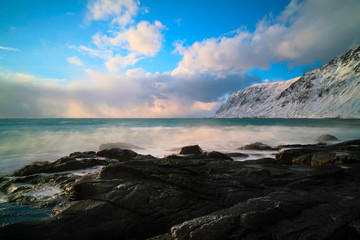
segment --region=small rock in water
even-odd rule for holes
[[[203,154],[203,150],[201,149],[199,145],[192,145],[190,146],[186,146],[182,147],[179,154]]]
[[[323,134],[325,135],[322,135],[315,140],[317,142],[324,142],[335,141],[339,140],[338,138],[332,135],[328,134]]]
[[[113,148],[130,149],[138,149],[143,150],[145,149],[138,146],[129,143],[121,142],[114,142],[116,143],[111,143],[101,144],[99,147],[99,151],[105,150],[106,149]]]
[[[269,145],[261,143],[262,142],[256,142],[251,144],[245,145],[246,146],[240,148],[240,149],[247,150],[272,150],[272,146],[271,148]]]

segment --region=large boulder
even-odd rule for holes
[[[269,145],[261,143],[262,142],[254,142],[256,143],[249,144],[242,147],[239,149],[246,150],[272,150],[272,146],[271,148]]]
[[[179,153],[180,154],[203,154],[203,150],[201,149],[199,145],[189,145],[191,146],[186,146],[182,147]]]
[[[325,142],[338,141],[339,139],[335,136],[329,134],[325,134],[320,136],[314,141],[319,142]]]

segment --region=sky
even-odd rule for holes
[[[158,0],[13,0],[1,1],[0,18],[0,117],[193,117],[211,117],[230,94],[256,83],[282,81],[296,77],[325,64],[333,58],[344,53],[350,48],[360,43],[360,0],[255,0],[251,1],[233,0],[184,0],[180,1]]]

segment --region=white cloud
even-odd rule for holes
[[[156,21],[152,24],[147,21],[141,21],[134,27],[130,27],[129,29],[115,33],[115,37],[109,37],[105,35],[102,36],[98,33],[93,36],[93,41],[97,46],[101,47],[105,46],[110,47],[119,47],[124,48],[139,55],[150,56],[154,56],[161,48],[163,40],[163,36],[162,31],[166,27],[160,23],[162,22]]]
[[[138,57],[137,54],[133,53],[129,53],[129,54],[125,56],[121,56],[120,54],[116,54],[116,55],[108,59],[105,63],[106,68],[111,72],[116,72],[120,69],[118,68],[123,68],[128,66],[133,65],[140,60],[141,60],[141,57]]]
[[[110,50],[97,50],[86,47],[82,45],[79,48],[80,51],[85,53],[91,56],[99,57],[100,58],[104,59],[108,59],[112,57],[113,56],[113,52]]]
[[[111,37],[97,33],[92,37],[93,43],[100,49],[93,49],[80,45],[79,50],[87,54],[104,59],[106,68],[111,72],[116,72],[120,69],[134,64],[145,57],[153,57],[160,51],[163,40],[162,30],[166,28],[158,21],[156,21],[152,24],[146,21],[141,21],[136,26],[123,30],[119,32],[115,32],[113,37]],[[118,48],[129,51],[127,54],[121,53],[113,53],[118,51]]]
[[[110,18],[112,19],[112,23],[117,24],[124,26],[132,22],[132,18],[137,14],[139,7],[139,1],[135,0],[90,0],[87,6],[88,10],[88,20],[107,20]]]
[[[82,66],[84,65],[82,61],[76,56],[71,57],[67,58],[67,61],[72,64],[78,66]]]
[[[0,46],[0,50],[15,51],[20,51],[20,49],[8,47]]]
[[[127,34],[128,49],[130,50],[146,56],[153,56],[160,50],[163,40],[163,36],[161,32],[165,27],[161,22],[155,21],[153,25],[146,21],[142,21],[137,24],[136,28],[131,28],[126,32]]]
[[[233,35],[216,38],[207,39],[187,47],[177,43],[176,49],[184,57],[172,74],[185,74],[206,73],[222,77],[228,74],[241,74],[255,68],[268,69],[270,63],[290,61],[292,65],[310,64],[318,60],[325,62],[337,55],[341,54],[360,41],[360,22],[358,17],[360,10],[360,0],[313,0],[301,1],[293,0],[277,18],[266,17],[258,23],[255,31],[251,33],[245,29],[239,29]]]
[[[140,2],[137,0],[89,0],[88,5],[87,20],[106,20],[118,25],[118,28],[112,28],[109,34],[103,34],[99,32],[92,36],[92,43],[96,45],[95,49],[81,45],[78,49],[87,54],[101,58],[105,60],[104,65],[111,72],[117,72],[121,68],[135,64],[144,57],[153,57],[160,51],[163,41],[163,36],[162,32],[166,27],[157,20],[152,24],[147,21],[142,21],[134,25],[134,18],[140,10],[144,13],[149,13],[148,8],[143,6],[140,8]]]

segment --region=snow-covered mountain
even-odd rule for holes
[[[360,118],[360,45],[357,45],[341,56],[335,58],[324,66],[313,71],[305,73],[303,76],[286,81],[278,82],[256,84],[232,94],[227,101],[216,113],[215,117],[220,118]]]

